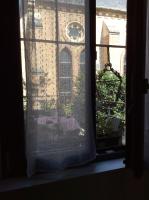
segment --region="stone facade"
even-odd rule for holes
[[[29,53],[26,60],[26,68],[31,72],[29,77],[26,78],[32,82],[32,95],[36,97],[37,101],[35,102],[38,104],[33,106],[40,109],[42,101],[49,99],[57,99],[58,95],[71,96],[72,99],[75,92],[75,83],[79,73],[81,64],[85,63],[85,58],[82,62],[81,56],[85,49],[85,8],[82,1],[77,5],[73,3],[71,4],[62,2],[57,5],[52,1],[45,0],[41,1],[31,1],[26,10],[26,14],[29,18],[25,21],[26,25],[26,37],[29,37],[28,45],[25,47]],[[125,45],[126,31],[126,11],[115,10],[104,8],[97,8],[96,17],[96,33],[97,37],[96,40],[97,44],[115,45]],[[117,71],[124,75],[125,55],[125,49],[115,49],[110,49],[111,61]],[[102,69],[107,61],[107,49],[97,47],[97,70]],[[26,79],[25,73],[24,46],[22,42],[22,57],[23,79]],[[65,51],[65,55],[70,57],[61,61],[60,53]],[[71,68],[69,75],[66,71],[67,66]],[[65,72],[61,73],[60,68],[62,66]],[[21,31],[23,28],[23,23],[21,18]],[[70,87],[66,85],[70,83]],[[21,36],[24,37],[22,34],[21,32]]]

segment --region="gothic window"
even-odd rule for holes
[[[82,51],[80,57],[80,72],[84,72],[85,70],[85,51]]]
[[[70,97],[72,88],[72,59],[69,51],[67,50],[69,49],[64,49],[60,52],[59,63],[59,89],[60,97],[61,99],[65,99],[65,100]]]

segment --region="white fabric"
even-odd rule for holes
[[[25,107],[26,137],[27,172],[29,177],[37,172],[50,172],[54,170],[62,169],[86,163],[95,158],[95,151],[94,134],[91,127],[92,123],[92,115],[89,103],[91,98],[88,94],[90,84],[90,64],[88,52],[89,52],[89,43],[85,43],[89,40],[89,28],[85,25],[90,23],[83,19],[88,18],[89,12],[87,3],[82,7],[73,7],[75,6],[67,3],[62,5],[65,1],[60,1],[61,3],[56,5],[56,1],[35,0],[37,1],[22,0],[22,8],[23,14],[21,14],[21,35],[23,35],[22,56],[22,65],[25,65],[26,71],[26,76],[23,74],[24,79],[26,79],[27,97],[27,106]],[[66,22],[70,22],[76,21],[82,25],[85,32],[85,37],[81,44],[77,43],[75,47],[62,29]],[[74,57],[73,52],[81,52],[85,50],[86,58],[83,73],[80,79],[80,57]],[[69,59],[65,59],[67,63],[60,64],[59,59],[60,52],[64,49],[68,53]],[[61,77],[59,75],[59,69],[63,70]],[[75,29],[72,34],[77,34]],[[74,16],[72,9],[76,12]],[[38,12],[40,16],[36,19]],[[68,73],[67,69],[69,69],[72,68]],[[63,40],[63,44],[59,42]],[[58,90],[60,86],[61,91]],[[78,1],[82,3],[84,1]],[[76,64],[72,64],[76,61]]]

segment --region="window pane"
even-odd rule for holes
[[[81,64],[85,64],[85,51],[84,51],[82,52],[81,53],[80,58],[80,62]]]
[[[71,92],[72,87],[72,83],[71,78],[61,78],[59,79],[60,83],[60,89],[59,87],[60,92]]]
[[[59,34],[58,36],[60,41],[79,43],[84,43],[85,41],[85,20],[85,15],[82,15],[82,13],[85,13],[85,0],[80,1],[76,1],[74,0],[70,1],[64,0],[65,1],[65,7],[66,9],[70,9],[73,5],[75,14],[74,16],[71,12],[67,12],[67,18],[64,11],[60,12],[58,12],[58,18],[60,26],[59,27]],[[64,5],[64,4],[58,4],[58,9],[61,9],[61,6]],[[76,5],[76,10],[75,8]],[[61,2],[60,0],[59,2]],[[62,23],[62,27],[61,25]],[[88,4],[88,1],[87,2]]]
[[[111,1],[103,0],[96,0],[96,49],[97,53],[96,68],[96,127],[97,145],[98,149],[102,149],[119,147],[125,144],[125,113],[126,81],[126,49],[125,45],[126,41],[126,21],[127,17],[126,8],[126,0],[115,0]]]
[[[72,68],[71,63],[60,63],[59,72],[59,76],[62,77],[71,77],[72,75],[72,70],[71,66]]]
[[[71,63],[71,56],[69,51],[67,50],[69,49],[63,49],[60,53],[60,58],[59,56],[60,62],[61,63]]]
[[[24,95],[27,103],[24,108],[26,129],[26,142],[28,169],[29,176],[37,172],[45,172],[53,170],[62,169],[76,165],[83,164],[95,158],[95,147],[94,134],[92,130],[92,112],[90,104],[91,96],[89,96],[89,90],[91,82],[89,74],[91,70],[89,55],[89,22],[85,20],[88,19],[89,11],[88,5],[89,1],[79,0],[56,0],[30,1],[24,0],[23,6],[24,10],[20,20],[23,26],[21,26],[22,48],[22,60],[23,76],[25,84]],[[84,64],[84,73],[80,70]]]
[[[126,17],[127,19],[126,12],[126,8],[127,0],[114,0],[110,1],[106,0],[96,0],[96,25],[96,35],[98,35],[96,42],[97,44],[124,45],[126,44]]]

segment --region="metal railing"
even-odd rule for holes
[[[106,62],[103,67],[102,65],[100,69],[96,70],[96,131],[97,137],[110,137],[113,135],[121,135],[121,137],[124,133],[125,127],[125,101],[126,89],[125,78],[125,74],[121,74],[112,67],[110,56],[110,48],[112,52],[113,47],[114,48],[126,49],[126,46],[114,45],[96,44],[96,49],[97,51],[99,47],[99,55],[103,49],[104,48],[106,48],[106,52],[104,49],[104,54]],[[123,62],[123,67],[125,67],[125,65]]]

